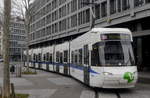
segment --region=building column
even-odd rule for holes
[[[107,17],[110,17],[110,0],[107,0]]]
[[[138,69],[139,67],[141,71],[143,69],[143,65],[142,64],[143,61],[142,56],[143,58],[142,51],[142,38],[141,37],[137,38],[137,63]]]

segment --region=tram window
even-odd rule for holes
[[[36,58],[36,54],[33,54],[33,59],[35,62]]]
[[[41,61],[41,54],[39,52],[38,57],[38,61]]]
[[[84,45],[84,64],[87,64],[88,66],[89,62],[89,52],[88,45]]]
[[[43,61],[46,61],[46,54],[44,54],[43,59]]]
[[[79,65],[82,65],[82,49],[79,49]]]
[[[44,54],[46,55],[46,61],[49,61],[49,53]]]
[[[71,63],[74,64],[74,52],[72,50],[71,57]]]
[[[31,55],[29,55],[29,61],[31,61]]]
[[[52,54],[50,54],[49,61],[52,62]]]
[[[78,54],[77,49],[74,54],[74,58],[75,64],[78,64]]]
[[[91,66],[100,66],[100,60],[99,55],[99,51],[98,47],[99,45],[98,44],[100,43],[97,43],[93,45],[92,48],[93,48],[91,52]]]
[[[64,62],[68,62],[68,50],[67,50],[65,51],[64,52]]]
[[[60,63],[63,63],[63,53],[60,53]]]
[[[59,62],[59,52],[56,52],[56,62]]]
[[[37,61],[37,55],[35,53],[35,61]]]

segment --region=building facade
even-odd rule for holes
[[[54,41],[60,41],[69,40],[90,30],[90,26],[92,21],[90,6],[93,6],[93,9],[96,16],[95,27],[115,27],[128,28],[133,32],[134,42],[133,44],[135,52],[135,56],[137,65],[141,68],[148,67],[150,67],[150,62],[148,62],[150,57],[150,46],[145,44],[150,41],[150,26],[149,28],[150,22],[150,0],[39,0],[35,0],[33,4],[31,6],[32,15],[32,19],[30,29],[30,46],[31,48],[38,47],[45,45]],[[85,2],[92,2],[94,1],[94,4],[86,5]]]
[[[10,56],[11,59],[9,60],[14,61],[20,61],[21,59],[21,55],[22,57],[23,50],[25,50],[26,46],[26,36],[24,22],[17,19],[13,19],[11,22],[10,30],[11,30],[9,38],[10,38],[10,54],[11,58]]]
[[[9,39],[10,41],[10,61],[19,61],[21,60],[21,56],[24,49],[25,51],[26,47],[26,35],[25,31],[24,22],[17,19],[18,18],[14,18],[11,20],[10,31]],[[0,28],[0,54],[2,58],[2,56],[3,52],[2,54],[3,45],[2,40],[3,42],[3,27],[1,23]]]

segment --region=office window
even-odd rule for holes
[[[103,17],[107,16],[107,2],[103,2],[101,5],[101,16]]]
[[[125,10],[129,9],[130,7],[130,0],[123,0],[122,3],[122,9]]]
[[[71,27],[73,27],[77,26],[77,15],[73,15],[72,17],[71,15]]]
[[[90,9],[88,9],[87,8],[85,17],[86,19],[86,23],[90,21]]]
[[[71,3],[71,12],[73,12],[77,10],[77,0],[72,0]]]
[[[112,14],[116,13],[116,0],[110,0],[110,14]]]
[[[145,0],[145,3],[150,3],[150,0]]]
[[[135,5],[134,3],[135,7],[140,6],[142,6],[144,2],[144,0],[134,0]]]
[[[59,0],[59,5],[60,5],[66,2],[66,0]]]
[[[95,13],[96,19],[100,19],[100,4],[99,4],[95,6]]]

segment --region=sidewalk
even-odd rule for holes
[[[14,83],[15,88],[15,92],[18,93],[24,94],[28,94],[30,95],[29,98],[80,98],[81,93],[85,90],[88,90],[88,88],[87,88],[73,79],[65,77],[61,75],[56,74],[48,72],[38,71],[37,69],[37,75],[22,75],[22,77],[21,78],[17,78],[15,74],[11,75],[11,83]],[[3,80],[2,75],[2,66],[0,66],[0,88],[2,85]]]

